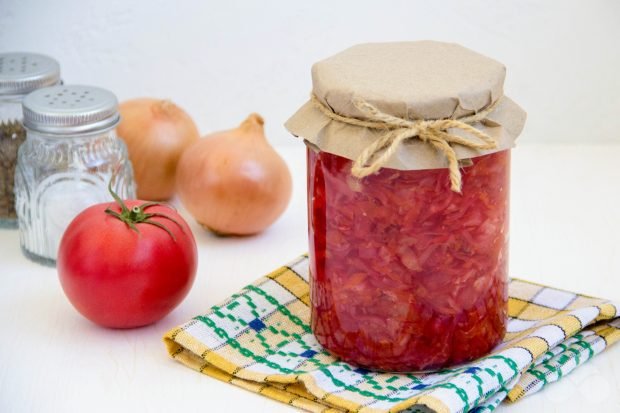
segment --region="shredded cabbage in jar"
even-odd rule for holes
[[[507,308],[508,211],[510,151],[506,150],[472,159],[471,165],[462,168],[463,184],[462,195],[451,191],[447,169],[401,171],[387,168],[360,180],[350,175],[351,161],[340,156],[308,149],[308,192],[311,280],[312,328],[320,344],[345,361],[369,368],[393,371],[427,370],[465,362],[488,353],[503,338]]]

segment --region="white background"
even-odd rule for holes
[[[263,274],[307,250],[303,147],[280,126],[309,95],[311,63],[358,42],[421,39],[434,39],[459,42],[503,62],[509,68],[505,91],[528,111],[528,122],[514,154],[511,223],[511,275],[529,280],[620,301],[620,165],[620,3],[616,1],[405,1],[262,1],[68,1],[0,0],[0,51],[19,50],[47,53],[60,60],[66,83],[86,83],[110,88],[121,100],[138,96],[169,97],[192,114],[203,133],[231,127],[255,110],[267,119],[268,138],[287,159],[294,180],[294,195],[285,215],[263,234],[249,238],[216,238],[192,223],[200,254],[197,281],[185,302],[169,316],[151,327],[127,331],[102,330],[81,318],[64,299],[54,270],[31,263],[20,255],[16,231],[0,231],[0,329],[0,412],[146,411],[289,412],[290,408],[192,372],[167,358],[160,338],[167,330],[199,314]],[[503,410],[514,412],[620,411],[620,344],[548,389]]]
[[[499,60],[508,67],[505,92],[525,108],[530,116],[521,142],[620,142],[620,2],[616,0],[502,1],[353,1],[239,1],[107,0],[103,1],[39,0],[0,0],[0,51],[17,50],[36,51],[52,55],[60,61],[65,82],[93,84],[109,88],[122,99],[139,96],[170,98],[192,114],[203,133],[228,128],[238,123],[250,112],[257,111],[266,117],[268,136],[276,145],[293,141],[280,125],[307,99],[310,89],[310,67],[312,63],[357,43],[383,41],[429,39],[457,42]]]

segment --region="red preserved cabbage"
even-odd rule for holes
[[[350,175],[351,161],[340,156],[308,149],[308,184],[312,325],[313,332],[324,347],[345,361],[369,368],[392,371],[427,370],[461,363],[484,355],[500,342],[504,334],[507,306],[507,289],[509,170],[510,154],[508,150],[474,158],[470,166],[462,167],[463,186],[462,195],[451,191],[447,169],[401,171],[387,168],[360,180]]]

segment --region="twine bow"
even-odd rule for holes
[[[368,102],[360,98],[354,98],[353,105],[370,120],[363,120],[347,117],[337,114],[319,100],[313,93],[310,100],[322,113],[334,120],[352,125],[387,131],[366,147],[354,162],[351,171],[352,175],[360,178],[373,174],[386,164],[389,159],[401,144],[408,139],[416,138],[431,145],[437,150],[443,153],[448,161],[450,182],[452,191],[461,193],[462,180],[458,161],[455,151],[450,144],[457,144],[476,149],[496,149],[498,144],[494,138],[475,128],[471,124],[485,119],[488,114],[493,111],[498,103],[499,99],[485,109],[473,115],[456,119],[418,120],[408,120],[396,117],[383,112]],[[449,129],[459,129],[467,133],[470,137],[462,137],[448,132]]]

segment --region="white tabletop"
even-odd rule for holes
[[[0,230],[0,327],[3,334],[0,343],[0,412],[196,411],[217,412],[291,412],[292,408],[197,373],[168,358],[161,338],[167,330],[188,320],[278,266],[306,251],[305,160],[302,145],[277,148],[287,158],[294,180],[293,198],[286,213],[262,235],[246,238],[219,238],[208,233],[192,222],[199,250],[198,274],[192,290],[184,302],[168,316],[152,326],[133,330],[110,330],[97,327],[80,316],[65,299],[54,269],[40,266],[25,259],[20,252],[17,230]],[[620,301],[620,145],[576,146],[522,146],[513,151],[511,231],[511,275],[562,288]],[[539,411],[550,412],[620,411],[620,347],[619,343],[546,390],[512,405],[503,405],[499,410],[513,413]]]

